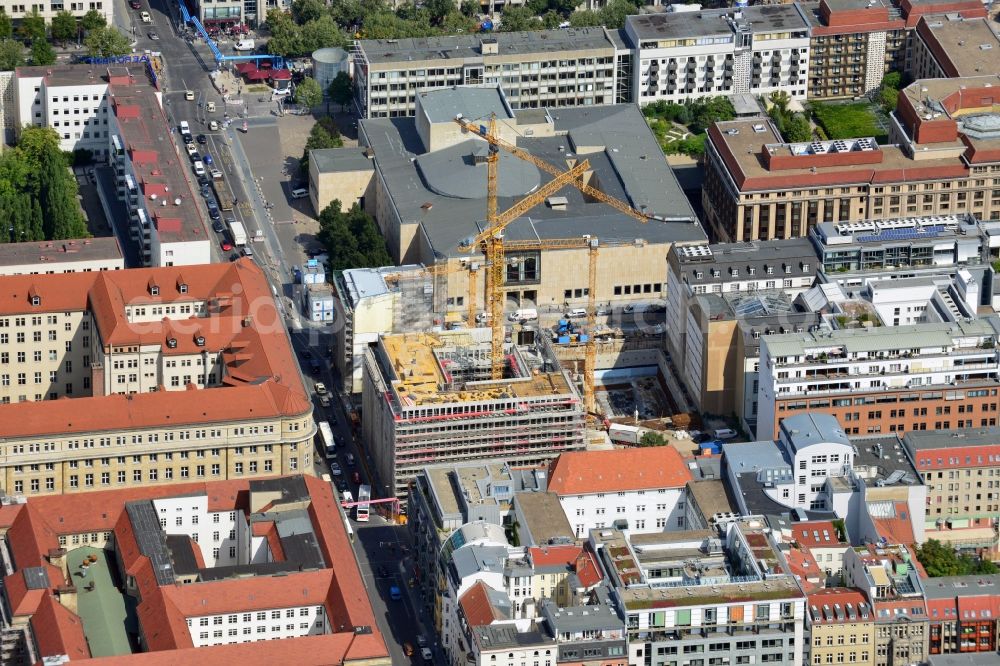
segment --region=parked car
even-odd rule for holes
[[[205,134],[201,134],[197,135],[196,140],[198,144],[206,144],[207,142],[207,138]]]
[[[427,638],[422,634],[417,636],[416,640],[417,644],[420,648],[424,648],[428,646]]]
[[[156,32],[154,31],[149,31],[147,34],[149,39],[156,41],[158,41],[160,38]]]
[[[225,226],[221,220],[214,220],[212,223],[212,228],[214,232],[219,233],[223,233],[225,230]]]
[[[354,471],[351,475],[351,482],[357,485],[361,483],[361,479],[360,474],[358,471]]]
[[[291,198],[296,199],[304,198],[309,196],[308,189],[304,188],[297,188],[290,191]]]
[[[402,647],[404,652],[405,656],[412,656],[414,652],[413,646],[408,642],[404,642]]]
[[[130,0],[129,4],[131,8],[137,10],[141,9],[141,2],[138,0]]]
[[[336,477],[342,476],[343,472],[339,464],[335,461],[330,463],[331,474]]]
[[[715,438],[722,440],[726,440],[735,438],[738,434],[735,430],[727,428],[722,428],[714,430],[714,434]]]
[[[328,395],[319,395],[319,401],[322,407],[329,408],[331,404],[331,401]]]
[[[222,251],[228,252],[232,250],[233,248],[232,244],[228,241],[225,240],[221,242],[220,247]]]
[[[425,647],[421,649],[421,657],[425,664],[433,664],[433,654],[429,647]]]
[[[399,587],[395,585],[390,587],[390,598],[394,601],[400,601],[402,598],[401,591]]]
[[[324,383],[320,382],[315,382],[315,392],[319,395],[323,395],[327,393],[327,389]]]

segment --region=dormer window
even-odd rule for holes
[[[150,295],[154,296],[158,296],[159,294],[159,289],[158,285],[152,284],[149,287],[149,289]]]
[[[178,345],[176,338],[169,338],[167,341],[167,347],[171,349],[177,348],[177,343]]]
[[[180,293],[185,295],[188,291],[188,285],[185,283],[181,283],[178,287]]]
[[[39,306],[41,298],[37,295],[32,295],[31,298],[31,305],[34,306]]]

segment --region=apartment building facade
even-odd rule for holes
[[[808,24],[795,5],[787,4],[700,11],[644,14],[626,17],[625,32],[636,53],[633,74],[634,100],[642,106],[659,100],[676,103],[699,98],[740,94],[764,96],[781,89],[794,99],[806,99],[809,76],[810,44]]]
[[[983,655],[996,654],[998,643],[998,625],[1000,614],[1000,578],[996,575],[977,575],[973,576],[946,576],[929,579],[923,583],[930,622],[929,655],[978,653]]]
[[[417,94],[421,91],[460,86],[500,87],[514,108],[556,107],[611,104],[631,101],[631,52],[620,32],[599,27],[462,36],[383,40],[362,40],[355,42],[353,51],[355,104],[362,119],[410,116],[415,115]]]
[[[593,530],[588,540],[612,587],[611,597],[624,616],[628,646],[627,663],[631,666],[669,666],[695,660],[729,659],[733,663],[775,663],[802,666],[805,652],[804,614],[806,598],[791,575],[782,572],[774,545],[759,519],[744,519],[710,530],[671,534],[636,536],[634,540],[617,530]]]
[[[58,12],[67,11],[79,20],[91,10],[97,11],[109,25],[113,23],[113,19],[115,3],[108,0],[95,0],[79,1],[53,0],[46,2],[28,4],[11,0],[3,0],[0,4],[0,10],[12,19],[16,21],[37,12],[48,25]]]
[[[98,159],[107,155],[110,133],[109,122],[110,104],[107,94],[109,83],[98,66],[76,65],[72,66],[43,66],[21,67],[15,70],[15,94],[17,114],[16,125],[18,133],[23,126],[52,127],[60,137],[60,150],[71,152],[78,149],[91,151]]]
[[[1000,510],[1000,446],[1000,428],[990,424],[994,421],[997,402],[983,404],[972,429],[909,432],[903,440],[908,452],[927,487],[928,501],[926,511],[927,536],[963,549],[991,548],[997,543],[997,517]],[[958,413],[963,405],[957,404],[947,411]]]
[[[0,310],[0,433],[4,438],[3,488],[9,493],[31,495],[78,492],[142,485],[303,472],[311,468],[312,408],[284,330],[266,324],[278,319],[270,289],[260,270],[248,260],[231,264],[179,268],[0,277],[8,297]]]
[[[563,453],[552,463],[549,479],[548,491],[558,496],[560,505],[578,538],[584,538],[590,530],[625,524],[632,534],[682,530],[686,528],[685,518],[686,484],[693,478],[677,451],[670,446],[602,451],[584,451]]]
[[[850,435],[980,427],[984,418],[988,425],[997,399],[1000,365],[995,346],[1000,324],[993,316],[970,321],[810,332],[766,337],[761,347],[760,398],[757,435],[762,438],[776,437],[781,420],[801,409],[834,415]]]
[[[848,588],[825,588],[808,595],[807,627],[810,634],[808,663],[814,666],[836,663],[847,663],[862,666],[875,666],[875,626],[873,609],[861,591]]]
[[[873,609],[875,627],[874,654],[874,666],[902,666],[924,662],[929,654],[929,621],[922,580],[914,566],[913,557],[905,545],[881,543],[877,545],[858,546],[847,551],[844,564],[845,581],[848,586],[860,589]]]
[[[706,226],[715,239],[722,241],[743,241],[808,235],[809,229],[819,222],[845,222],[970,213],[982,220],[1000,219],[1000,165],[988,149],[998,135],[988,123],[981,132],[959,119],[961,109],[977,108],[987,92],[974,96],[968,90],[982,91],[1000,82],[997,75],[972,79],[945,79],[918,81],[901,92],[899,109],[894,113],[889,145],[879,145],[872,137],[794,144],[784,143],[772,122],[765,120],[741,120],[719,123],[709,129],[706,147],[706,178],[703,193]],[[956,113],[956,117],[925,119],[925,115],[942,114],[947,107]],[[927,100],[936,100],[934,112],[924,107]],[[931,127],[942,127],[936,136]]]

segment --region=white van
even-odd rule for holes
[[[193,165],[193,169],[196,176],[202,176],[206,173],[204,165],[202,161],[195,161]]]
[[[304,198],[309,196],[309,191],[305,188],[297,188],[290,191],[291,198],[296,199]]]
[[[239,51],[251,51],[255,48],[255,44],[254,40],[250,39],[244,39],[236,42],[234,46],[234,50]]]
[[[732,429],[726,428],[721,428],[713,431],[713,433],[717,439],[724,440],[732,439],[736,437],[738,433]]]
[[[140,14],[141,20],[143,23],[147,23],[148,24],[153,22],[149,13],[143,10]]]
[[[522,308],[510,313],[508,319],[513,322],[520,321],[532,321],[538,319],[538,314],[536,309],[532,308]]]
[[[179,130],[182,135],[190,134],[190,127],[188,121],[181,121],[179,125]]]
[[[492,313],[483,311],[477,314],[475,319],[477,324],[481,325],[486,323],[490,321],[492,317]]]
[[[351,503],[355,500],[350,490],[344,490],[342,494],[341,493],[341,498],[342,502],[347,503]]]
[[[587,311],[582,308],[575,308],[566,312],[564,316],[568,319],[575,318],[587,318]]]

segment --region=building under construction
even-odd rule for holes
[[[504,380],[491,380],[490,329],[466,329],[454,331],[383,336],[366,351],[364,369],[362,426],[383,490],[392,483],[397,497],[405,500],[409,483],[421,469],[431,464],[500,458],[514,465],[536,465],[565,451],[583,449],[585,416],[580,396],[545,339],[540,339],[532,346],[505,344],[506,370]]]

